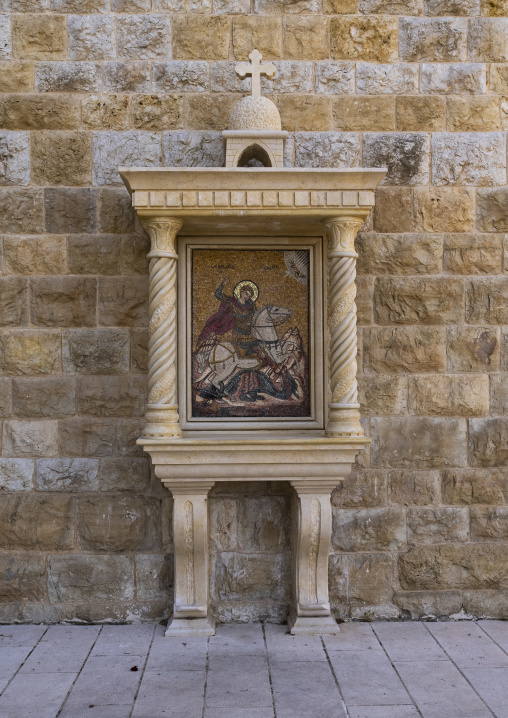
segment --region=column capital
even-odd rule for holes
[[[328,257],[345,256],[358,257],[354,245],[355,238],[364,221],[363,217],[349,216],[345,215],[328,218],[322,221],[328,236]]]
[[[149,259],[157,257],[168,257],[178,259],[175,246],[176,237],[183,225],[183,221],[177,217],[155,216],[154,217],[142,218],[142,222],[150,237],[151,241],[151,250],[148,255]]]

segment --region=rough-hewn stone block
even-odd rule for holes
[[[96,225],[96,192],[92,189],[58,188],[60,189],[44,189],[44,196],[46,215],[46,230],[50,233],[60,234],[75,233],[93,233]]]
[[[12,42],[14,57],[23,59],[44,60],[57,60],[64,59],[67,51],[67,33],[66,18],[61,15],[28,14],[24,15],[13,14],[12,19]]]
[[[12,41],[11,18],[7,15],[0,15],[0,59],[7,59],[11,57],[12,53]]]
[[[359,380],[359,399],[361,406],[361,411],[362,415],[380,416],[402,414],[406,413],[406,399],[407,389],[405,377],[398,376],[376,375],[360,375]]]
[[[403,188],[395,187],[391,188],[379,187],[376,192],[376,204],[374,210],[374,227],[377,232],[387,233],[410,232],[414,230],[413,209],[413,190],[409,188]]]
[[[43,236],[4,236],[4,273],[11,274],[29,275],[36,274],[60,274],[66,271],[66,238],[61,236],[41,235]]]
[[[480,4],[480,0],[425,0],[425,14],[438,16],[461,15],[475,15],[479,14]]]
[[[74,274],[89,274],[116,275],[120,274],[122,239],[116,235],[75,235],[68,238],[68,257],[69,273]]]
[[[41,190],[28,189],[0,188],[0,204],[2,208],[0,215],[0,232],[19,234],[31,233],[36,234],[43,231],[43,214],[44,210],[43,199],[43,194]]]
[[[435,63],[422,63],[420,70],[420,92],[425,93],[448,94],[458,95],[477,94],[486,93],[486,65],[475,63],[453,63],[449,64]]]
[[[506,540],[508,537],[508,508],[503,506],[471,506],[471,538],[474,540],[488,540],[497,539]]]
[[[401,610],[405,614],[410,616],[413,621],[422,618],[434,618],[447,617],[459,613],[462,608],[462,602],[461,593],[457,591],[412,591],[410,592],[397,592],[393,597],[393,601]],[[461,3],[464,0],[453,0]]]
[[[14,553],[10,552],[0,554],[0,601],[4,602],[26,600],[42,601],[47,597],[46,587],[46,565],[44,557],[38,555],[34,552],[18,552]]]
[[[51,7],[53,11],[64,13],[107,13],[109,9],[109,5],[108,0],[51,0]]]
[[[289,497],[262,497],[258,498],[250,497],[241,499],[237,503],[238,520],[237,547],[240,551],[252,552],[265,551],[282,551],[290,548],[290,502]]]
[[[63,368],[65,373],[90,374],[122,374],[127,372],[129,368],[129,341],[128,330],[122,329],[102,329],[98,330],[84,329],[70,330],[63,331],[62,339],[63,361]]]
[[[400,58],[405,61],[412,62],[454,62],[466,60],[467,20],[456,18],[437,19],[431,18],[401,18],[399,28]]]
[[[111,0],[111,8],[112,12],[121,13],[149,12],[151,5],[151,0]]]
[[[146,326],[148,322],[148,282],[146,277],[129,277],[99,278],[99,323],[104,326]]]
[[[334,129],[344,131],[356,131],[391,130],[395,129],[395,98],[382,96],[364,97],[340,97],[335,99],[333,103],[333,123]]]
[[[42,418],[56,418],[75,414],[75,385],[74,380],[61,377],[56,378],[21,378],[13,380],[13,392],[14,412],[17,417]]]
[[[10,330],[0,333],[0,369],[3,374],[20,375],[49,374],[61,371],[61,337],[59,332],[48,330]]]
[[[6,378],[0,378],[0,418],[6,418],[11,414],[12,410],[12,383],[10,379]],[[0,474],[1,477],[1,471]]]
[[[137,131],[125,132],[110,132],[94,133],[93,144],[93,185],[118,185],[122,184],[118,171],[118,166],[159,166],[161,162],[161,149],[160,136],[154,133]]]
[[[390,504],[406,506],[425,506],[438,504],[440,501],[440,479],[438,471],[415,471],[408,470],[404,471],[391,471],[388,475],[388,500]]]
[[[213,9],[215,14],[231,15],[236,14],[242,15],[249,14],[251,7],[250,0],[214,0]]]
[[[466,420],[455,418],[439,418],[407,417],[403,418],[394,417],[390,418],[371,418],[372,443],[371,448],[372,465],[377,468],[388,467],[417,469],[459,467],[467,465],[467,443]]]
[[[490,404],[491,414],[503,416],[504,415],[508,415],[508,374],[494,374],[490,376]]]
[[[273,92],[281,94],[302,93],[312,93],[314,83],[313,79],[314,67],[312,62],[281,60],[274,63],[276,69],[276,73],[274,79],[264,78],[261,81],[262,94],[269,94]]]
[[[408,542],[418,544],[449,543],[454,541],[465,542],[469,537],[469,511],[464,508],[450,508],[435,507],[431,508],[408,508],[407,515]]]
[[[14,277],[0,277],[0,326],[20,326],[28,323],[27,305],[28,293],[28,284],[26,278],[16,276]]]
[[[101,87],[101,67],[99,63],[87,62],[42,62],[36,64],[35,81],[37,91],[42,92],[87,92],[100,91]]]
[[[79,125],[79,101],[73,97],[54,95],[45,96],[45,95],[7,94],[0,98],[0,124],[4,129],[11,130],[73,129]]]
[[[420,97],[416,96],[407,97],[399,96],[396,101],[396,126],[397,130],[410,131],[437,131],[445,129],[446,121],[446,106],[444,98],[428,96],[424,96]]]
[[[145,408],[146,382],[144,377],[87,376],[78,380],[78,412],[83,415],[102,416],[143,416]]]
[[[415,222],[418,229],[431,232],[464,232],[471,231],[474,227],[474,191],[470,188],[419,188],[414,191]]]
[[[139,493],[145,496],[150,487],[150,466],[148,458],[131,458],[127,459],[119,458],[103,458],[100,464],[100,478],[101,486],[103,491],[127,491]]]
[[[490,70],[489,87],[492,91],[502,95],[508,95],[508,64],[504,63],[501,64],[493,63],[490,66]]]
[[[291,567],[290,552],[275,554],[227,552],[212,553],[211,579],[210,592],[213,601],[242,601],[251,603],[269,598],[280,601],[289,599],[288,586]]]
[[[478,324],[482,323],[491,324],[508,324],[508,277],[489,277],[472,279],[466,282],[466,322],[473,324]]]
[[[504,232],[508,231],[508,191],[505,189],[499,189],[485,190],[478,190],[477,199],[477,223],[480,230],[488,232]]]
[[[418,65],[414,64],[391,64],[357,63],[356,72],[356,88],[358,93],[370,95],[383,94],[409,94],[418,92]]]
[[[355,65],[349,62],[331,61],[315,63],[315,89],[316,93],[323,94],[339,95],[344,94],[354,94],[355,82]]]
[[[84,127],[88,129],[121,130],[127,129],[129,125],[129,97],[126,95],[92,95],[83,98],[81,106],[82,110],[82,122]]]
[[[58,422],[50,420],[38,421],[28,421],[10,420],[3,423],[3,452],[6,457],[33,457],[56,456],[58,452]]]
[[[482,416],[488,413],[489,405],[488,375],[466,375],[462,374],[457,376],[431,376],[411,377],[409,381],[409,407],[410,413],[435,416]]]
[[[355,299],[357,310],[357,321],[359,326],[369,325],[373,324],[373,302],[374,278],[366,276],[356,276],[356,282],[357,294]]]
[[[327,59],[330,53],[329,46],[329,34],[328,19],[314,16],[294,17],[289,16],[284,19],[283,34],[283,54],[285,58],[296,60],[309,60],[307,59],[320,60]]]
[[[103,551],[111,551],[156,550],[160,549],[160,504],[158,500],[122,495],[117,496],[81,498],[79,502],[78,521],[78,539],[81,547],[88,550]]]
[[[73,541],[72,505],[70,496],[46,496],[33,494],[7,494],[3,496],[0,505],[0,547],[13,549],[50,550],[58,550],[71,548]]]
[[[165,166],[221,166],[224,161],[224,142],[220,132],[197,132],[180,131],[164,133],[162,141],[164,158]]]
[[[500,344],[499,329],[490,327],[453,327],[448,329],[447,344],[448,370],[464,372],[475,371],[495,371],[499,369],[500,353]]]
[[[470,131],[487,132],[501,129],[500,108],[499,98],[493,97],[447,97],[447,129],[453,131],[472,132]]]
[[[464,284],[462,280],[449,278],[397,278],[381,277],[376,280],[374,299],[374,310],[376,322],[380,324],[450,324],[463,321],[464,293]]]
[[[382,604],[388,602],[391,594],[392,576],[392,556],[388,553],[367,553],[363,554],[336,554],[330,556],[329,569],[329,582],[330,600],[333,605],[369,605]]]
[[[445,338],[443,330],[437,327],[381,327],[363,330],[364,336],[363,342],[364,350],[364,370],[370,373],[419,373],[443,371],[445,366],[445,355],[444,346]]]
[[[182,97],[172,95],[161,97],[155,94],[151,95],[136,95],[131,98],[131,119],[133,127],[137,129],[154,131],[176,129],[182,126]]]
[[[316,0],[292,0],[290,4],[282,0],[254,0],[254,12],[262,14],[292,13],[313,14],[320,12],[320,3]],[[346,0],[337,0],[342,3]]]
[[[330,24],[331,42],[331,55],[332,59],[355,60],[362,60],[368,62],[377,62],[386,63],[396,61],[398,54],[397,47],[398,33],[397,20],[386,17],[333,17]]]
[[[4,458],[0,460],[0,492],[10,491],[14,492],[29,491],[33,489],[34,461],[29,459],[10,459]]]
[[[67,419],[59,421],[60,449],[60,455],[71,457],[95,457],[108,456],[115,453],[116,445],[115,421],[107,419],[85,419]]]
[[[469,420],[469,451],[470,465],[476,467],[485,467],[508,466],[508,422],[506,418],[486,418],[482,419],[473,419]]]
[[[365,133],[363,140],[363,162],[365,167],[388,167],[388,172],[383,182],[392,185],[404,185],[427,184],[429,180],[430,142],[429,136],[425,133]]]
[[[131,372],[136,373],[146,374],[148,370],[148,331],[145,329],[131,329]]]
[[[228,60],[229,32],[229,23],[226,17],[186,15],[178,17],[174,15],[173,26],[173,55],[174,59],[193,60]],[[256,18],[243,18],[251,20]],[[238,22],[235,17],[234,23]]]
[[[68,55],[71,60],[106,60],[115,57],[116,51],[115,21],[113,17],[104,17],[89,15],[71,15],[68,19],[69,47]]]
[[[99,192],[98,223],[98,229],[100,233],[127,234],[132,232],[141,231],[139,222],[136,217],[136,214],[132,206],[132,202],[129,194],[125,188],[101,188]]]
[[[137,439],[141,436],[145,426],[145,419],[132,419],[124,418],[117,420],[117,431],[118,453],[122,456],[145,456],[144,450],[136,444]]]
[[[28,92],[34,89],[34,76],[33,65],[31,62],[19,61],[0,61],[0,93],[23,93]]]
[[[38,459],[36,463],[35,486],[38,491],[81,491],[90,492],[99,490],[99,482],[98,477],[99,461],[95,459]]]
[[[391,275],[440,274],[442,270],[443,240],[438,236],[426,234],[395,234],[361,233],[356,238],[356,249],[359,254],[358,265],[358,274],[365,274],[380,275],[387,274]]]
[[[393,508],[353,509],[340,509],[332,509],[333,524],[332,535],[332,551],[345,551],[394,550],[401,548],[406,540],[406,530],[405,513],[403,509]]]
[[[304,166],[317,167],[351,167],[360,165],[360,136],[356,134],[334,132],[306,133],[295,134],[295,166],[300,167]]]
[[[378,507],[385,506],[387,502],[387,479],[385,471],[376,471],[368,470],[366,471],[355,471],[345,479],[341,480],[336,488],[332,493],[331,501],[333,507],[349,507],[353,508],[364,507]]]
[[[141,62],[133,61],[131,62],[104,62],[103,67],[103,82],[104,90],[108,92],[148,92],[150,89],[150,62]]]
[[[358,9],[358,0],[323,0],[323,12],[330,14],[353,14],[357,13]]]
[[[173,586],[174,574],[174,563],[172,554],[136,554],[135,559],[136,585],[136,594],[138,599],[145,600],[151,600],[161,598],[166,602],[171,599]]]
[[[508,470],[492,468],[487,470],[475,469],[459,469],[444,471],[442,475],[442,492],[443,502],[453,505],[487,504],[494,505],[507,503],[508,495]]]
[[[152,0],[152,10],[156,12],[190,13],[210,13],[212,9],[212,4],[211,0]]]
[[[134,582],[132,560],[126,556],[74,554],[51,555],[48,560],[48,590],[50,602],[57,603],[64,601],[106,600],[115,595],[115,600],[130,599],[134,597]]]
[[[444,241],[444,267],[446,272],[465,275],[498,274],[502,272],[502,258],[503,254],[502,235],[493,235],[466,234],[462,235],[446,235]]]
[[[134,60],[145,60],[169,57],[171,50],[171,24],[169,18],[158,15],[125,15],[117,18],[117,51],[119,57]]]
[[[478,591],[464,591],[462,594],[462,608],[467,615],[472,615],[479,618],[496,619],[504,620],[508,614],[507,592],[503,592],[492,590]]]
[[[372,13],[402,15],[417,15],[421,14],[422,6],[422,0],[360,0],[359,10],[363,13],[368,14]]]
[[[478,133],[434,133],[432,137],[432,182],[436,185],[447,185],[451,184],[466,185],[479,185],[506,184],[506,161],[505,138],[502,133]]]
[[[205,92],[209,90],[208,69],[208,63],[201,61],[189,61],[175,60],[167,62],[155,62],[153,68],[153,89],[157,92],[171,93],[186,92]]]
[[[32,139],[32,183],[43,185],[86,185],[91,183],[91,138],[88,133],[70,132],[37,132]]]
[[[502,63],[508,61],[508,18],[472,18],[469,23],[468,44],[469,59],[478,62],[491,62]]]
[[[30,299],[31,319],[34,324],[41,326],[58,326],[62,327],[79,326],[92,326],[96,324],[96,278],[58,277],[48,277],[46,278],[32,278],[31,283],[31,295]]]
[[[279,98],[278,104],[281,114],[283,126],[290,131],[307,131],[320,132],[332,129],[332,111],[331,98],[320,95],[316,96],[308,95],[284,95]]]
[[[28,132],[0,132],[0,185],[27,185],[30,181],[30,138]]]
[[[133,236],[124,236],[122,239],[122,274],[129,275],[141,274],[146,275],[148,274],[149,261],[147,257],[150,250],[150,241],[147,235],[135,235]]]

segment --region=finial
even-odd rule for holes
[[[249,55],[250,63],[240,63],[235,69],[238,75],[243,78],[248,75],[252,75],[252,96],[260,96],[261,94],[260,78],[262,74],[267,76],[271,79],[273,78],[276,72],[276,68],[272,62],[261,64],[262,56],[260,52],[255,48]]]

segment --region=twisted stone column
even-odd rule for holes
[[[182,436],[179,420],[177,400],[177,309],[176,284],[177,256],[175,248],[176,236],[183,223],[180,219],[168,217],[157,217],[142,220],[151,240],[151,250],[148,255],[149,261],[149,300],[148,401],[143,439],[173,438]]]
[[[355,302],[356,292],[356,260],[358,256],[354,248],[354,239],[363,222],[363,217],[345,216],[332,218],[324,222],[328,237],[328,335],[330,402],[328,406],[328,417],[326,425],[326,435],[332,437],[364,436],[360,421],[357,384],[357,310]]]

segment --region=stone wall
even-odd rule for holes
[[[147,239],[133,215],[116,171],[117,165],[220,165],[224,159],[220,131],[226,127],[230,109],[250,82],[236,79],[233,65],[256,47],[279,68],[276,79],[262,83],[280,107],[284,127],[292,132],[285,162],[299,166],[389,166],[373,218],[359,238],[360,380],[365,427],[373,442],[354,474],[333,496],[334,526],[330,581],[333,604],[339,615],[359,617],[471,614],[506,617],[508,610],[508,275],[508,200],[505,132],[508,128],[508,0],[197,0],[0,0],[0,227],[2,254],[0,285],[0,416],[3,422],[0,467],[0,620],[131,619],[161,617],[171,599],[171,498],[152,475],[147,458],[137,448],[146,395]],[[289,596],[289,494],[286,485],[257,486],[217,487],[212,494],[212,593],[215,613],[225,619],[284,618]]]

